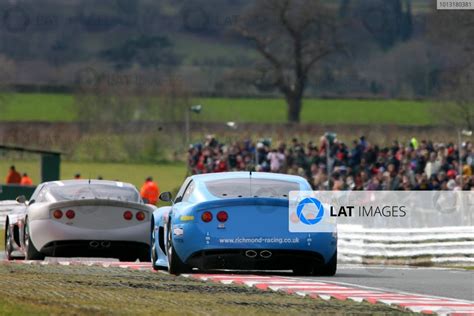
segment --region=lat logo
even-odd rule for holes
[[[340,206],[337,210],[334,206],[330,206],[330,216],[333,217],[352,217],[352,211],[354,210],[354,206]]]
[[[324,215],[324,208],[322,203],[316,198],[309,197],[305,198],[299,202],[296,208],[296,211],[292,212],[290,216],[290,221],[295,224],[299,224],[298,223],[311,226],[317,224],[323,219]]]
[[[300,233],[332,232],[336,229],[335,221],[335,217],[331,217],[329,205],[324,203],[322,199],[316,198],[310,191],[309,194],[301,193],[301,191],[290,192],[289,215],[289,232]]]

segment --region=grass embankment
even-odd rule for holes
[[[345,100],[305,99],[301,117],[302,122],[308,123],[331,124],[386,124],[420,126],[434,124],[434,119],[430,110],[432,103],[420,101],[381,100]],[[203,105],[203,111],[198,115],[192,115],[192,120],[210,122],[225,122],[229,121],[267,123],[286,123],[286,107],[284,99],[228,98],[200,98],[192,101]],[[0,120],[7,121],[74,121],[75,117],[73,109],[74,97],[68,94],[26,93],[6,95]]]
[[[104,315],[116,314],[121,315],[142,314],[193,314],[220,315],[237,314],[242,315],[337,314],[397,314],[402,312],[384,305],[374,305],[334,300],[326,301],[262,291],[241,286],[231,286],[208,283],[172,276],[166,274],[127,270],[119,268],[108,268],[79,266],[0,264],[0,315],[35,315],[68,314],[81,315],[85,314]]]
[[[161,191],[171,191],[180,186],[186,175],[186,167],[184,163],[156,164],[139,164],[117,163],[90,163],[68,162],[61,162],[61,179],[72,179],[76,173],[80,173],[83,178],[88,178],[95,179],[100,175],[105,179],[114,180],[118,180],[131,183],[140,188],[146,177],[151,176],[157,181]],[[4,160],[0,162],[0,184],[4,181],[10,165],[15,165],[17,170],[22,173],[26,172],[31,176],[34,183],[37,184],[40,182],[40,163],[33,161],[10,161]]]

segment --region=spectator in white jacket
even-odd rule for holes
[[[427,163],[425,167],[425,173],[428,177],[429,179],[432,175],[436,175],[439,171],[441,167],[441,162],[437,159],[437,155],[436,152],[432,152],[431,151],[429,160]]]
[[[282,168],[285,161],[285,155],[275,149],[272,150],[272,151],[268,153],[267,158],[270,162],[270,168],[271,172],[276,172],[274,173],[280,172],[281,168]]]

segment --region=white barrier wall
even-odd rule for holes
[[[363,192],[347,192],[330,194],[332,205],[355,205],[355,210],[360,206],[403,206],[406,213],[404,217],[382,216],[365,216],[341,217],[337,218],[339,238],[338,251],[340,262],[357,263],[393,263],[426,265],[435,264],[458,265],[474,265],[474,192],[464,191],[367,191]]]
[[[474,226],[442,227],[410,229],[370,229],[354,225],[338,225],[338,253],[339,261],[345,263],[380,263],[415,264],[426,265],[435,264],[458,265],[474,265]]]

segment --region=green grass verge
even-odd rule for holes
[[[190,314],[223,315],[235,314],[244,315],[297,315],[320,314],[325,315],[360,314],[400,314],[404,312],[385,305],[377,305],[333,300],[327,301],[263,291],[242,286],[232,286],[202,282],[191,279],[146,271],[134,271],[126,269],[78,266],[5,264],[0,264],[0,314],[19,315],[39,314],[96,315],[154,315],[158,314],[175,315]]]
[[[139,164],[117,163],[89,163],[67,162],[61,162],[61,179],[72,179],[76,173],[80,173],[83,178],[88,178],[95,179],[100,175],[105,179],[114,180],[118,180],[131,183],[140,188],[146,177],[151,176],[157,181],[161,191],[171,191],[181,185],[186,175],[186,168],[184,163],[157,164]],[[2,160],[0,163],[0,181],[3,182],[6,176],[9,166],[14,164],[21,173],[26,172],[31,176],[34,183],[37,184],[40,182],[40,165],[39,161],[10,161]]]
[[[304,101],[304,105],[301,115],[301,121],[307,123],[336,124],[375,124],[426,125],[434,123],[429,110],[431,103],[418,101],[405,101],[389,100],[385,101],[369,100],[332,100],[308,99]],[[286,105],[283,99],[229,99],[214,98],[196,100],[204,106],[201,115],[193,115],[193,120],[204,121],[230,121],[253,122],[281,123],[286,121]]]
[[[0,120],[7,121],[27,121],[31,120],[40,121],[74,121],[74,114],[72,110],[73,101],[73,96],[69,94],[32,93],[17,93],[15,94],[9,94],[5,95],[5,104],[2,105],[2,113],[0,117]]]
[[[302,122],[311,123],[338,124],[392,124],[420,126],[434,124],[435,122],[430,110],[433,103],[418,101],[380,100],[335,100],[305,99],[301,116]],[[276,123],[286,122],[286,106],[283,99],[262,99],[200,98],[192,102],[203,104],[203,110],[201,114],[192,116],[192,120],[200,121],[219,122],[233,121],[242,122]],[[62,94],[50,94],[24,93],[10,95],[5,98],[6,102],[3,106],[2,114],[0,120],[7,121],[74,121],[73,105],[74,100],[72,95]]]
[[[4,229],[0,229],[0,250],[4,250]],[[1,311],[0,314],[2,314]]]

